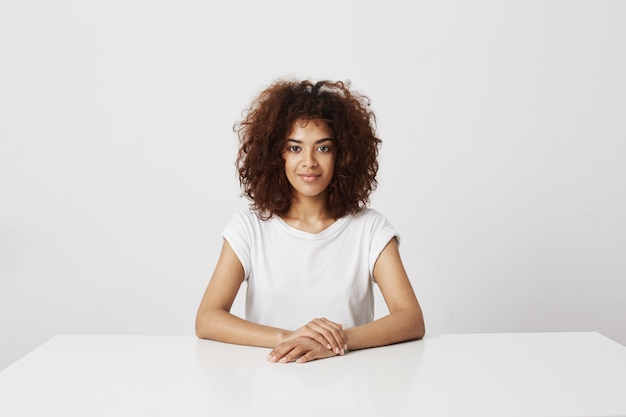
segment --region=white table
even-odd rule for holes
[[[57,336],[0,373],[0,416],[263,416],[377,416],[626,416],[626,347],[596,333],[530,333],[526,334],[456,334],[427,336],[424,340],[374,349],[351,352],[344,356],[303,364],[271,364],[264,361],[269,349],[230,345],[198,339],[192,336]]]

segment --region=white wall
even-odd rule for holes
[[[387,215],[402,234],[402,254],[425,312],[428,332],[598,331],[626,344],[626,123],[626,3],[601,1],[431,2],[387,1],[228,1],[216,6],[204,1],[0,1],[0,370],[55,334],[192,333],[196,308],[218,255],[222,227],[245,202],[240,197],[233,164],[237,143],[231,127],[254,94],[278,76],[351,79],[355,87],[371,96],[384,142],[381,154],[380,186],[372,205]],[[243,311],[240,298],[234,312]]]

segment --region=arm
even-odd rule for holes
[[[214,272],[201,301],[197,314],[195,326],[196,334],[199,338],[210,339],[229,343],[267,347],[272,347],[280,343],[285,336],[285,332],[280,329],[254,324],[231,314],[230,310],[244,278],[244,269],[228,242],[225,240]]]
[[[410,340],[419,339],[424,336],[425,330],[422,312],[401,260],[396,239],[392,239],[386,246],[378,257],[373,273],[385,300],[390,313],[386,316],[367,324],[344,330],[347,336],[347,349],[353,350],[386,345]],[[329,357],[328,352],[320,349],[318,343],[311,343],[298,339],[285,341],[270,353],[274,361],[287,362],[293,361],[304,362]]]
[[[392,239],[381,252],[374,267],[373,274],[389,310],[389,314],[370,323],[345,330],[348,340],[348,349],[354,350],[385,345],[422,338],[425,333],[424,321],[421,309],[401,260],[396,239]]]
[[[306,337],[314,339],[321,345],[334,352],[338,353],[343,349],[345,334],[341,326],[324,319],[315,319],[296,331],[292,331],[256,324],[240,318],[230,313],[231,308],[235,298],[244,279],[244,270],[239,259],[228,242],[225,239],[217,265],[199,306],[195,324],[196,334],[199,338],[210,339],[229,343],[265,347],[274,347],[285,341],[300,337]]]

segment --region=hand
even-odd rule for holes
[[[296,361],[296,363],[302,363],[318,359],[326,358],[338,355],[334,351],[323,346],[314,339],[304,336],[300,336],[282,343],[270,352],[267,358],[268,361],[274,363],[276,362],[285,363]]]
[[[284,340],[287,341],[303,336],[315,340],[322,346],[332,351],[336,354],[343,354],[347,348],[347,336],[341,324],[333,322],[325,318],[317,318],[312,320],[304,326],[295,331],[290,333]]]

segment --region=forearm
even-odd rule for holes
[[[410,340],[421,339],[424,335],[425,331],[423,318],[421,310],[409,309],[399,310],[367,324],[351,328],[345,330],[348,338],[348,350],[355,350],[392,344]]]
[[[254,346],[273,348],[284,341],[290,332],[282,329],[256,324],[238,317],[230,313],[220,309],[213,309],[199,313],[196,319],[196,335],[200,338],[207,339],[236,344]]]

